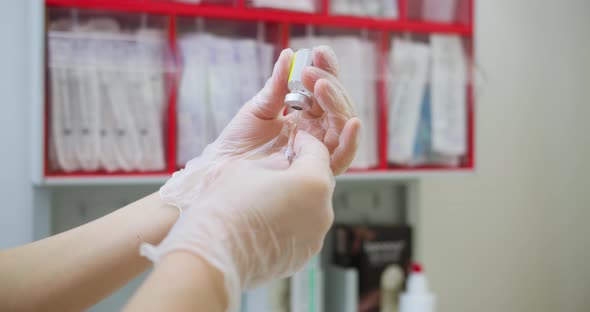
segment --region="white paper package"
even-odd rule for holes
[[[50,24],[49,40],[50,100],[50,164],[52,170],[93,172],[99,170],[112,171],[159,171],[165,168],[163,125],[166,101],[165,72],[173,70],[166,62],[166,39],[160,30],[144,29],[131,33],[121,31],[116,21],[106,18],[96,18],[79,25],[72,25],[60,20]]]
[[[177,165],[182,166],[196,155],[200,154],[212,138],[210,122],[209,113],[210,109],[209,105],[207,92],[208,88],[207,78],[208,64],[206,57],[206,46],[209,45],[208,41],[212,40],[208,35],[200,34],[198,35],[188,36],[184,37],[179,40],[179,49],[183,63],[183,70],[180,82],[177,106],[177,122],[178,126],[177,133],[178,137],[177,142],[178,146],[177,161]]]
[[[465,155],[467,149],[466,122],[466,99],[467,69],[466,58],[460,37],[448,35],[430,35],[430,45],[432,53],[431,92],[432,126],[432,147],[434,152],[447,157],[459,157]]]
[[[241,107],[245,103],[259,91],[270,74],[272,66],[274,46],[254,39],[221,37],[205,33],[187,34],[179,39],[183,66],[183,71],[179,91],[178,112],[178,144],[177,165],[182,168],[187,162],[200,154],[209,143],[213,142]]]
[[[424,20],[436,22],[451,23],[455,21],[456,14],[458,2],[457,0],[422,0],[422,17]]]
[[[430,62],[430,52],[428,44],[399,39],[395,39],[392,43],[390,61],[392,72],[390,79],[389,96],[390,102],[388,124],[388,162],[406,165],[411,164],[415,161],[414,154],[414,148],[417,137],[419,119],[425,93],[428,86]]]
[[[330,13],[334,15],[345,15],[358,16],[377,17],[394,19],[398,18],[398,4],[396,0],[330,0]]]
[[[402,39],[393,39],[390,58],[391,70],[389,80],[388,157],[389,163],[411,166],[426,164],[436,164],[448,166],[457,166],[467,150],[467,119],[466,112],[467,62],[461,38],[453,35],[431,35],[429,44]]]
[[[307,12],[312,13],[317,11],[316,0],[300,0],[296,1],[290,0],[251,0],[250,2],[253,7],[257,7],[270,8],[290,10],[297,11]]]

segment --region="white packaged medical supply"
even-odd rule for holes
[[[382,4],[383,16],[387,18],[395,19],[399,18],[399,14],[398,1],[396,0],[382,0]]]
[[[466,58],[460,37],[451,35],[431,35],[430,44],[432,55],[431,88],[432,139],[433,151],[446,156],[461,156],[466,153],[467,143],[466,128],[467,124],[466,113],[466,95],[467,69]]]
[[[114,113],[113,117],[115,124],[115,133],[114,137],[117,148],[117,160],[120,170],[127,172],[136,170],[139,162],[139,143],[135,125],[134,106],[137,105],[135,95],[128,91],[133,82],[135,74],[132,70],[132,62],[131,58],[134,50],[134,42],[128,38],[121,36],[121,38],[115,39],[115,52],[111,61],[114,66],[113,71],[117,76],[111,83],[110,88],[113,93],[111,108]]]
[[[300,0],[296,1],[288,0],[251,0],[251,5],[255,7],[261,7],[281,9],[307,12],[311,13],[316,11],[317,9],[315,0]]]
[[[227,38],[204,33],[197,33],[180,37],[179,44],[183,65],[182,77],[180,83],[177,109],[178,125],[178,150],[176,163],[180,166],[184,166],[187,161],[199,155],[209,143],[215,139],[240,108],[260,90],[272,72],[272,62],[274,47],[269,44],[249,38]]]
[[[365,117],[367,120],[367,125],[364,130],[367,134],[366,140],[367,160],[366,166],[369,168],[376,167],[379,161],[378,146],[378,142],[379,132],[378,127],[379,123],[378,118],[378,107],[377,92],[377,79],[378,75],[377,70],[378,56],[376,44],[368,40],[363,40],[363,48],[365,56],[363,59],[363,65],[366,71],[365,82],[365,98],[366,108]]]
[[[358,116],[363,122],[363,127],[360,132],[359,139],[359,144],[357,154],[351,166],[353,168],[368,168],[378,166],[377,135],[377,126],[376,75],[377,54],[375,45],[367,40],[349,36],[340,36],[332,38],[332,44],[335,50],[339,52],[338,57],[340,64],[340,73],[339,77],[343,85],[349,93],[352,100],[356,105],[356,109]]]
[[[391,64],[392,72],[390,78],[390,99],[388,125],[388,161],[398,164],[410,164],[413,160],[413,155],[422,104],[429,77],[430,52],[427,44],[398,39],[394,39],[392,45]]]
[[[71,172],[79,169],[80,165],[76,156],[74,130],[75,102],[78,97],[78,82],[75,75],[73,59],[74,51],[74,42],[71,38],[64,36],[60,32],[52,31],[49,36],[49,58],[51,73],[50,72],[51,103],[52,105],[50,127],[51,125],[51,139],[55,148],[55,155],[57,166],[66,172]]]
[[[212,124],[209,116],[208,87],[208,63],[207,59],[208,53],[208,46],[213,38],[205,34],[193,34],[180,38],[179,44],[183,65],[183,69],[179,87],[177,111],[178,133],[178,150],[176,164],[181,167],[185,165],[189,160],[201,154],[204,149],[209,142],[212,136]]]
[[[353,0],[331,0],[330,3],[330,13],[333,15],[352,15],[352,10],[351,1]]]
[[[132,171],[161,170],[165,168],[165,162],[162,133],[165,96],[163,73],[163,56],[166,43],[161,31],[143,28],[136,32],[122,32],[117,22],[109,18],[92,18],[81,23],[58,20],[50,25],[49,40],[49,54],[51,98],[51,115],[50,158],[51,168],[68,172],[79,170],[91,172],[103,169],[108,172],[119,171]]]
[[[100,166],[109,173],[120,169],[117,159],[118,147],[115,140],[116,132],[115,120],[114,119],[115,112],[112,107],[114,92],[111,91],[113,79],[118,79],[116,73],[111,69],[114,67],[112,62],[117,44],[112,40],[102,40],[101,45],[101,51],[98,62],[98,71],[97,69],[99,88],[101,91],[101,99],[99,133],[100,151],[99,158]]]
[[[234,84],[238,89],[238,94],[237,95],[239,100],[235,103],[236,107],[236,111],[259,91],[262,86],[259,80],[254,78],[260,76],[261,67],[259,66],[257,42],[255,40],[247,38],[249,39],[233,39],[233,55],[236,66],[234,69],[235,73],[236,84]]]
[[[99,160],[100,146],[99,133],[101,96],[99,87],[97,59],[96,54],[100,46],[100,40],[96,39],[92,32],[77,33],[76,40],[76,54],[77,64],[75,70],[79,89],[78,98],[76,102],[78,110],[75,118],[76,126],[74,130],[74,135],[76,142],[76,156],[80,164],[80,169],[84,171],[95,171],[99,169],[100,164]]]
[[[162,109],[164,100],[164,86],[162,77],[166,70],[164,62],[165,58],[164,48],[166,44],[162,33],[156,30],[142,29],[135,36],[131,52],[134,56],[130,65],[129,71],[130,79],[129,91],[130,97],[130,106],[134,120],[134,127],[131,132],[137,140],[139,148],[135,166],[139,171],[150,171],[163,170],[165,166],[162,132]]]
[[[214,137],[218,136],[229,122],[236,112],[234,103],[238,101],[238,91],[234,88],[229,88],[228,79],[231,80],[235,77],[234,72],[233,45],[231,39],[219,37],[212,41],[210,46],[207,47],[207,57],[209,64],[208,70],[209,98],[211,105],[211,110],[214,133]]]
[[[166,101],[165,95],[164,74],[174,68],[168,68],[166,63],[166,55],[165,51],[166,43],[165,39],[160,31],[144,29],[137,33],[138,45],[138,55],[142,56],[137,59],[139,68],[138,72],[142,78],[138,84],[136,93],[139,99],[139,102],[144,104],[139,106],[140,110],[137,114],[138,118],[138,127],[140,143],[140,153],[141,157],[139,171],[153,171],[164,170],[166,165],[164,152],[163,129],[163,123],[164,109]]]
[[[362,16],[371,16],[375,17],[382,16],[383,13],[382,2],[381,0],[362,0],[364,1],[360,1],[361,5],[363,8]]]
[[[272,74],[272,70],[273,62],[275,47],[271,44],[263,42],[258,42],[258,58],[260,81],[259,79],[260,86],[263,86]]]
[[[455,21],[456,14],[457,8],[457,0],[422,0],[422,16],[424,20],[436,22],[450,23]]]

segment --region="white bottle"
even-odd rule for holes
[[[411,272],[407,281],[406,290],[400,297],[400,305],[399,312],[435,312],[435,295],[428,290],[428,283],[426,277],[423,272],[421,264],[414,263]]]

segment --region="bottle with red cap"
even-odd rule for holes
[[[428,290],[428,283],[422,267],[419,263],[412,263],[411,271],[406,284],[406,291],[401,294],[399,312],[435,312],[435,295]]]

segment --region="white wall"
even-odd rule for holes
[[[4,199],[0,207],[0,249],[29,242],[33,239],[33,206],[34,196],[31,184],[30,151],[30,117],[30,59],[29,47],[31,22],[29,9],[32,1],[11,0],[3,2],[3,8],[0,12],[0,40],[1,44],[0,57],[0,91],[2,110],[0,117],[0,134],[2,145],[0,156],[1,171],[0,176],[0,198]]]
[[[590,311],[590,138],[590,100],[590,0],[551,1],[547,0],[479,0],[477,8],[477,51],[481,68],[489,80],[481,89],[478,105],[478,173],[469,177],[425,179],[421,185],[421,249],[432,284],[440,298],[440,312],[469,311],[535,311]]]

